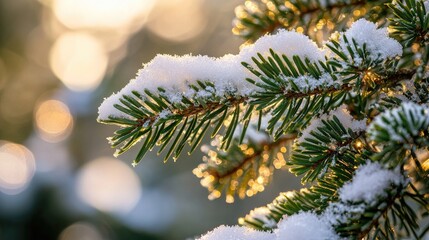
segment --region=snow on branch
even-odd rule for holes
[[[222,225],[209,232],[197,239],[198,240],[269,240],[273,239],[272,234],[267,232],[258,231],[248,228],[237,226],[226,226]]]
[[[278,228],[273,232],[261,232],[245,227],[236,226],[228,227],[223,225],[211,231],[196,240],[265,240],[300,240],[298,239],[307,240],[336,240],[340,238],[335,232],[332,226],[317,215],[309,212],[301,212],[301,213],[287,217],[278,223]]]
[[[253,86],[245,81],[241,80],[247,75],[242,69],[239,64],[238,56],[231,55],[227,55],[221,58],[214,58],[206,56],[197,56],[187,55],[183,56],[157,55],[153,60],[146,64],[139,70],[135,79],[133,79],[119,92],[106,99],[99,108],[99,119],[104,120],[109,118],[109,116],[122,117],[118,110],[113,107],[113,103],[120,103],[116,100],[124,95],[132,95],[132,91],[136,91],[145,96],[144,90],[148,90],[153,93],[158,92],[160,87],[166,91],[162,93],[171,103],[177,103],[181,101],[183,97],[191,98],[202,97],[212,97],[212,95],[222,96],[227,92],[233,92],[237,95],[248,95],[252,90]],[[215,86],[198,91],[190,87],[190,85],[197,85],[197,80],[202,81],[211,81]]]
[[[272,238],[279,240],[294,240],[298,239],[313,240],[336,240],[340,239],[331,225],[321,217],[313,213],[309,212],[303,212],[290,216],[286,216],[283,220],[278,223],[278,228],[275,232],[277,238]]]
[[[354,22],[348,30],[339,34],[334,34],[332,37],[332,41],[327,43],[326,45],[330,50],[330,55],[333,62],[337,63],[338,66],[344,69],[347,74],[355,73],[363,76],[367,78],[378,78],[375,76],[379,72],[384,75],[385,73],[390,71],[394,72],[396,68],[394,66],[388,64],[394,63],[396,58],[402,56],[403,51],[402,46],[399,42],[389,36],[387,28],[378,28],[376,24],[364,19],[359,19],[358,21]]]
[[[278,53],[289,57],[296,56],[315,62],[324,59],[324,52],[312,41],[306,36],[300,33],[283,30],[274,35],[266,35],[254,43],[243,48],[238,55],[233,55],[229,54],[219,58],[215,58],[206,56],[194,56],[190,55],[180,56],[158,55],[151,61],[143,66],[138,72],[136,78],[132,79],[122,90],[105,99],[99,108],[99,120],[108,120],[110,116],[122,118],[134,119],[115,108],[113,104],[120,104],[120,100],[124,95],[131,96],[133,91],[137,91],[140,95],[145,96],[145,89],[153,93],[163,89],[162,95],[173,103],[177,103],[181,101],[183,97],[192,99],[197,98],[201,98],[224,97],[226,93],[241,97],[247,96],[255,91],[255,86],[244,80],[252,76],[250,72],[240,64],[243,62],[252,63],[252,57],[255,57],[258,53],[266,57],[271,49]],[[212,83],[213,87],[197,90],[190,86],[197,85],[199,81]]]
[[[399,42],[394,39],[389,37],[388,34],[387,28],[377,28],[377,25],[364,19],[359,19],[358,21],[354,22],[348,30],[341,35],[340,40],[340,44],[344,52],[348,52],[348,48],[349,44],[346,42],[348,41],[352,42],[352,38],[360,49],[364,49],[364,45],[365,46],[370,58],[374,60],[378,59],[385,60],[389,58],[393,58],[402,55],[402,47]],[[358,66],[363,60],[356,57],[355,55],[354,61]]]
[[[288,31],[281,29],[276,34],[272,35],[266,35],[258,39],[254,44],[246,46],[240,51],[239,55],[242,62],[246,62],[250,63],[252,57],[256,56],[256,53],[260,53],[264,56],[269,56],[269,50],[271,49],[275,52],[280,55],[284,55],[288,57],[297,56],[303,59],[308,58],[311,62],[324,61],[325,54],[323,50],[319,49],[315,42],[311,40],[308,36],[292,31]]]
[[[351,1],[347,0],[308,0],[304,1],[296,0],[272,0],[268,1],[262,0],[250,0],[237,7],[235,11],[236,17],[233,22],[234,26],[233,33],[248,40],[254,40],[268,32],[274,32],[280,28],[293,29],[299,27],[302,31],[313,39],[322,40],[322,33],[329,31],[335,26],[337,30],[345,27],[348,23],[362,17],[378,21],[386,16],[380,11],[380,7],[389,2],[388,0],[355,0]],[[360,12],[357,16],[348,12],[351,7],[360,8],[364,7],[369,10]]]
[[[384,168],[380,163],[367,161],[367,163],[359,167],[351,181],[347,182],[344,186],[339,189],[339,202],[330,203],[325,211],[321,215],[311,212],[302,212],[289,216],[285,215],[281,221],[277,224],[277,228],[272,233],[268,232],[263,234],[245,227],[227,227],[221,226],[201,237],[200,240],[241,239],[259,239],[282,240],[296,239],[315,240],[330,240],[341,239],[340,234],[336,230],[341,224],[345,224],[354,219],[360,219],[360,216],[364,214],[366,210],[377,206],[381,209],[391,206],[386,203],[387,198],[396,198],[395,194],[387,194],[399,187],[403,188],[406,184],[406,180],[398,169],[392,170]],[[266,207],[251,213],[261,219],[265,219],[267,224],[273,225],[271,218],[266,218],[270,215]],[[372,217],[366,227],[372,227],[372,222],[376,223]],[[392,203],[392,199],[388,200]]]
[[[374,208],[378,211],[389,208],[397,196],[402,191],[397,189],[403,189],[407,183],[399,168],[393,170],[384,168],[380,163],[367,161],[367,163],[359,167],[352,180],[339,189],[339,202],[331,202],[323,214],[323,218],[334,226],[349,226],[355,221],[361,223],[366,229],[359,229],[359,231],[368,231],[372,226],[372,224],[376,224],[380,215],[375,215],[368,218],[362,218],[366,211],[371,212]]]
[[[246,217],[246,218],[253,219],[257,220],[257,221],[262,223],[262,227],[270,229],[275,228],[277,224],[277,221],[271,216],[269,215],[272,213],[269,207],[259,207],[252,210],[250,212]],[[244,221],[244,220],[245,219],[241,220]]]
[[[423,106],[410,102],[405,102],[398,107],[384,112],[377,116],[370,125],[368,129],[368,135],[370,139],[380,143],[397,143],[401,144],[406,143],[410,143],[424,131],[428,132],[429,124],[429,109],[427,106]]]
[[[370,205],[377,201],[377,197],[386,197],[385,189],[387,189],[392,185],[398,186],[403,185],[405,181],[403,176],[397,171],[388,170],[383,168],[380,164],[368,162],[366,165],[362,166],[356,171],[353,181],[345,184],[339,191],[341,201],[346,202],[360,202],[362,201]]]

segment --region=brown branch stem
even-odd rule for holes
[[[248,156],[242,160],[239,164],[225,173],[221,174],[220,175],[218,171],[213,171],[209,173],[217,179],[226,178],[233,174],[243,167],[243,166],[252,161],[256,159],[260,156],[265,152],[268,151],[265,149],[272,149],[278,147],[287,142],[293,140],[297,137],[296,134],[291,134],[277,140],[277,141],[266,143],[268,142],[262,143],[261,144],[262,146],[260,150],[256,151],[252,155]]]
[[[225,102],[209,102],[204,105],[192,106],[185,109],[177,109],[173,110],[173,115],[187,117],[194,115],[202,115],[206,113],[211,112],[225,106],[225,103],[226,102],[230,106],[234,107],[246,102],[252,98],[246,96],[242,97],[229,97]],[[326,93],[333,93],[339,91],[347,91],[353,88],[348,84],[343,84],[337,88],[335,87],[330,87],[326,89],[320,88],[315,89],[311,91],[305,92],[287,92],[283,94],[285,98],[299,98]],[[400,81],[411,78],[416,71],[402,71],[384,79],[380,80],[380,84],[387,86],[385,87],[391,86],[395,84]],[[160,114],[156,114],[147,118],[139,119],[136,120],[136,126],[139,127],[143,126],[145,124],[151,125],[155,122],[159,115]]]

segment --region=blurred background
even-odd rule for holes
[[[184,155],[176,163],[172,161],[165,163],[154,154],[150,154],[134,169],[131,165],[136,149],[115,159],[106,139],[117,128],[96,123],[97,109],[104,98],[119,90],[133,77],[142,64],[149,61],[158,53],[183,55],[188,53],[221,56],[227,53],[237,53],[243,41],[231,33],[235,5],[243,4],[241,0],[0,0],[0,240],[40,239],[78,240],[121,239],[184,239],[198,236],[221,224],[236,224],[239,217],[243,216],[252,209],[269,203],[281,192],[293,188],[298,183],[286,172],[278,172],[274,177],[275,183],[267,187],[266,191],[250,199],[236,200],[234,204],[226,204],[223,198],[213,201],[207,200],[207,192],[192,174],[192,169],[198,165],[202,156],[199,152],[189,157]]]

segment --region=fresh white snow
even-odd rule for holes
[[[385,60],[389,58],[393,58],[402,55],[402,47],[400,43],[394,39],[389,37],[388,34],[387,28],[377,28],[376,24],[371,22],[364,19],[360,19],[355,21],[347,31],[341,34],[340,39],[340,44],[343,52],[349,54],[347,48],[347,44],[344,38],[347,38],[348,42],[353,46],[352,38],[353,39],[362,50],[365,43],[370,58],[374,60],[378,59]],[[359,66],[363,61],[355,54],[354,58],[353,58],[355,66]],[[353,57],[349,55],[350,59]]]
[[[270,212],[269,208],[265,207],[258,207],[260,208],[255,208],[253,211],[252,209],[248,215],[248,217],[249,217],[257,219],[263,222],[263,226],[268,228],[272,228],[276,227],[277,223],[275,220],[269,217]]]
[[[383,199],[387,197],[387,190],[399,186],[405,185],[405,179],[398,169],[394,170],[390,170],[383,167],[380,163],[367,161],[367,163],[361,166],[356,170],[355,175],[352,180],[342,186],[339,190],[339,202],[330,203],[329,205],[322,215],[325,220],[333,225],[341,224],[345,224],[352,219],[358,220],[367,207],[372,207],[378,204],[383,204],[384,200]]]
[[[377,201],[378,197],[386,197],[387,193],[384,191],[392,185],[398,186],[404,183],[404,178],[400,172],[386,169],[380,164],[376,162],[368,162],[367,164],[362,166],[357,169],[354,176],[352,181],[344,185],[339,191],[341,201],[346,202],[358,202],[363,201],[370,205]]]
[[[386,111],[376,116],[369,126],[368,131],[368,135],[370,139],[374,140],[378,139],[380,134],[386,134],[378,130],[380,128],[387,132],[388,136],[387,140],[405,143],[413,137],[417,137],[421,128],[429,128],[429,108],[424,106],[419,105],[412,102],[403,102],[399,107]],[[409,123],[407,127],[402,125],[403,118]]]
[[[324,73],[320,78],[315,78],[307,75],[294,78],[295,77],[287,77],[282,75],[281,77],[285,82],[292,81],[298,88],[300,93],[301,92],[307,92],[323,87],[323,88],[327,88],[335,85],[335,83],[333,79],[328,73]],[[286,92],[294,91],[291,85],[287,85],[285,89]]]
[[[313,62],[324,59],[325,54],[316,44],[305,35],[292,31],[280,30],[277,34],[271,35],[266,35],[257,40],[254,44],[243,47],[238,55],[233,55],[229,54],[219,58],[197,55],[199,56],[186,55],[182,56],[158,55],[151,61],[143,66],[138,72],[136,77],[129,82],[123,89],[104,100],[99,109],[99,120],[107,120],[110,116],[124,118],[132,118],[113,107],[113,104],[118,103],[120,98],[124,95],[132,95],[132,91],[138,91],[143,97],[145,88],[146,89],[157,94],[159,88],[163,88],[165,91],[164,95],[172,102],[180,102],[183,96],[190,98],[211,98],[215,96],[222,97],[226,95],[231,95],[239,97],[247,96],[255,91],[258,88],[244,79],[248,78],[252,78],[253,74],[240,64],[246,62],[253,65],[252,57],[256,57],[258,52],[266,57],[270,55],[269,49],[273,49],[278,54],[283,54],[290,58],[295,55],[303,58],[307,58]],[[215,88],[210,87],[196,91],[188,86],[191,85],[197,85],[197,81],[203,81],[211,82]],[[310,87],[315,84],[311,83]]]
[[[276,34],[270,35],[266,35],[258,39],[254,44],[243,47],[239,54],[241,62],[242,61],[250,63],[251,61],[251,57],[255,57],[257,52],[265,56],[269,56],[269,49],[272,49],[275,53],[279,54],[283,54],[289,57],[296,55],[302,58],[302,59],[307,58],[312,62],[323,61],[325,57],[325,52],[317,46],[315,42],[308,37],[301,33],[280,29]]]
[[[273,239],[273,234],[267,232],[257,231],[246,227],[234,226],[228,226],[222,225],[209,232],[197,239],[198,240],[269,240]]]
[[[340,239],[336,233],[331,225],[326,221],[322,218],[315,214],[310,212],[302,212],[285,218],[278,223],[278,227],[275,232],[278,240],[335,240]]]
[[[287,217],[278,223],[278,228],[273,233],[256,231],[246,227],[235,226],[229,227],[223,225],[211,231],[196,240],[338,240],[339,238],[332,226],[317,215],[309,212],[302,212],[297,214]]]

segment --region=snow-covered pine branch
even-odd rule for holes
[[[423,149],[427,149],[429,145],[429,106],[422,106],[412,102],[403,102],[400,106],[386,111],[377,116],[368,128],[368,135],[369,139],[374,141],[381,150],[373,158],[391,165],[406,164],[411,156],[411,158],[418,170],[424,172],[420,163],[417,157],[417,151]]]
[[[199,240],[240,239],[250,239],[257,238],[273,240],[294,240],[298,239],[313,240],[322,240],[351,239],[351,237],[360,238],[364,236],[360,231],[366,231],[377,225],[379,215],[371,215],[370,212],[375,209],[387,211],[393,208],[394,203],[399,197],[403,188],[406,184],[405,178],[399,170],[389,170],[377,163],[372,162],[368,162],[358,168],[352,179],[339,189],[339,197],[337,202],[333,202],[329,204],[325,211],[319,214],[309,211],[302,211],[292,215],[284,215],[273,232],[263,234],[257,231],[251,231],[244,227],[239,228],[238,226],[228,227],[221,227],[214,230],[199,238]],[[251,214],[258,219],[273,219],[269,217],[264,217],[264,214],[268,215],[270,211],[265,211],[261,209],[258,213],[252,212]],[[343,226],[353,226],[352,223],[360,221],[359,228],[348,228]],[[366,226],[362,230],[360,226]]]
[[[331,67],[332,60],[324,63],[325,51],[317,47],[316,44],[303,35],[295,32],[280,31],[274,35],[266,35],[251,45],[243,48],[238,55],[229,55],[219,58],[186,55],[181,57],[162,55],[156,57],[139,71],[137,77],[120,91],[107,98],[100,106],[98,120],[103,123],[116,124],[122,127],[110,140],[113,147],[118,147],[117,155],[123,153],[144,137],[146,139],[136,159],[136,163],[151,149],[158,143],[161,152],[171,140],[177,140],[168,150],[165,159],[172,155],[177,159],[187,142],[191,142],[192,152],[198,145],[210,125],[215,125],[212,137],[219,131],[228,115],[234,115],[224,134],[222,149],[227,149],[231,144],[234,130],[242,119],[242,111],[247,108],[246,118],[250,117],[254,106],[258,110],[272,111],[273,116],[267,128],[276,140],[284,132],[292,132],[306,125],[311,117],[308,113],[316,114],[321,111],[326,111],[342,102],[350,87],[348,82],[344,81],[344,76],[337,76],[337,62]],[[377,58],[385,61],[401,54],[398,43],[388,37],[381,29],[377,30],[375,24],[362,20],[355,24],[345,33],[350,39],[356,37],[355,47],[358,51],[361,43],[363,49],[372,38],[366,39],[359,34],[359,30],[365,29],[370,34],[376,34],[391,54],[380,54],[381,45],[369,44],[370,51],[375,51]],[[340,57],[346,54],[335,49],[332,59],[337,59],[335,53]],[[178,140],[179,136],[174,134],[176,130],[187,133]],[[301,112],[299,114],[291,114],[292,110]],[[281,118],[284,124],[276,124]],[[368,58],[367,61],[374,62],[374,58]],[[253,80],[252,73],[259,79]],[[246,68],[240,67],[241,62]],[[352,78],[347,75],[347,81]]]
[[[325,54],[308,37],[295,32],[281,31],[274,35],[267,35],[253,44],[243,48],[238,55],[229,55],[219,58],[186,55],[181,57],[162,55],[156,57],[139,71],[136,78],[131,80],[129,84],[117,93],[104,100],[100,107],[98,120],[103,123],[120,125],[122,129],[117,131],[110,141],[113,147],[118,147],[117,155],[127,150],[141,139],[146,138],[135,161],[139,162],[146,152],[157,144],[161,145],[160,152],[164,149],[170,141],[177,140],[181,135],[175,135],[176,130],[186,133],[168,149],[165,159],[174,153],[174,158],[178,157],[186,142],[191,142],[192,150],[196,148],[210,125],[215,126],[211,136],[215,136],[226,120],[232,122],[225,129],[223,136],[223,148],[227,149],[232,141],[234,131],[243,115],[250,118],[253,111],[247,105],[248,98],[259,87],[244,80],[254,75],[240,64],[243,62],[252,62],[253,55],[266,56],[273,50],[284,56],[303,58],[313,62],[323,60]],[[259,66],[249,63],[251,67],[255,69]],[[232,114],[232,119],[227,119]],[[247,107],[247,113],[243,112]]]
[[[429,229],[421,220],[429,209],[429,160],[423,159],[429,148],[428,133],[429,73],[429,2],[420,0],[395,1],[386,8],[385,1],[315,1],[248,0],[244,7],[237,10],[236,32],[251,41],[268,32],[253,44],[243,47],[239,53],[218,58],[188,55],[180,56],[158,55],[141,69],[133,80],[119,92],[106,99],[99,108],[99,122],[120,126],[110,141],[120,155],[142,139],[142,145],[134,163],[138,163],[148,151],[159,145],[159,153],[167,149],[166,158],[179,156],[186,144],[190,144],[190,152],[196,150],[209,130],[216,143],[213,147],[203,147],[208,153],[203,162],[194,172],[215,199],[224,191],[228,202],[233,202],[235,194],[250,196],[264,189],[270,180],[273,168],[287,164],[295,175],[302,175],[302,181],[310,187],[282,194],[265,207],[256,208],[239,221],[240,225],[266,231],[261,232],[238,226],[228,227],[222,226],[201,237],[205,240],[221,239],[396,239],[403,236],[421,240]],[[320,38],[338,30],[322,45]],[[316,42],[299,32],[309,33]],[[294,140],[293,150],[285,148]],[[283,27],[297,31],[277,29]]]
[[[292,0],[288,1],[278,0],[263,1],[259,0],[248,0],[242,5],[238,6],[235,10],[236,17],[234,23],[233,33],[249,41],[253,41],[267,33],[273,32],[279,29],[286,29],[291,30],[296,29],[315,39],[321,40],[329,34],[333,29],[340,30],[344,29],[348,23],[352,22],[360,18],[370,19],[374,21],[385,23],[386,11],[383,10],[385,4],[391,2],[384,0],[355,0],[351,1],[345,0]],[[350,14],[350,10],[354,8],[358,9],[366,9]]]
[[[138,72],[136,78],[132,79],[122,90],[106,99],[99,108],[99,120],[109,120],[110,117],[118,117],[133,118],[117,109],[112,105],[119,104],[119,100],[123,95],[132,96],[134,91],[143,96],[147,95],[145,90],[154,93],[160,92],[159,94],[166,97],[171,103],[181,103],[183,98],[194,99],[198,97],[202,98],[223,97],[228,93],[233,94],[236,98],[240,98],[248,96],[255,91],[255,86],[243,80],[249,77],[252,77],[251,73],[241,66],[242,62],[252,63],[251,59],[259,53],[263,56],[269,55],[269,50],[271,49],[278,54],[290,57],[297,56],[315,62],[324,60],[324,56],[323,51],[318,48],[315,43],[303,35],[295,32],[283,31],[279,31],[277,34],[264,36],[254,43],[243,48],[238,55],[234,55],[228,54],[223,57],[217,58],[205,56],[194,56],[190,55],[180,56],[160,55],[156,56],[153,60],[143,66]],[[207,89],[194,89],[190,86],[198,86],[198,81],[211,83],[214,87]],[[160,88],[165,91],[159,91]]]
[[[355,162],[364,147],[361,138],[366,128],[366,119],[355,120],[350,114],[344,104],[338,108],[313,119],[309,125],[303,130],[294,147],[292,156],[288,164],[290,166],[289,170],[296,175],[303,175],[301,180],[303,183],[312,182],[318,178],[322,178],[331,168],[342,162]]]

